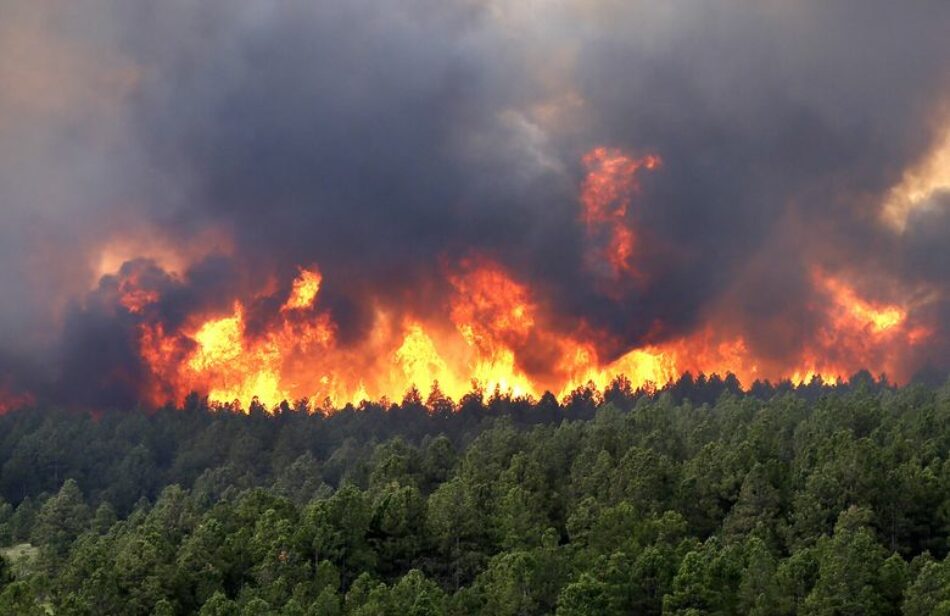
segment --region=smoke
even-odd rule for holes
[[[174,329],[188,314],[226,309],[238,296],[250,302],[249,329],[263,328],[276,300],[254,295],[268,280],[285,290],[300,266],[317,265],[324,276],[320,305],[331,311],[343,344],[355,344],[367,334],[376,303],[421,315],[439,315],[450,287],[446,270],[467,257],[486,254],[531,286],[563,327],[592,330],[606,360],[640,345],[684,335],[707,323],[740,335],[768,363],[796,354],[820,329],[821,294],[812,280],[815,267],[846,276],[870,300],[911,303],[908,319],[936,327],[931,341],[905,358],[906,376],[922,366],[950,367],[950,272],[945,245],[949,239],[947,196],[936,193],[896,231],[880,218],[889,190],[934,149],[947,122],[950,7],[935,4],[730,2],[708,4],[596,1],[418,0],[396,3],[345,1],[76,2],[0,0],[0,310],[0,369],[27,388],[46,386],[52,397],[91,405],[134,403],[147,377],[134,344],[135,327],[145,316],[117,309],[116,288],[130,274],[161,297],[148,316]],[[617,282],[590,270],[589,245],[577,209],[585,152],[600,145],[663,158],[662,168],[641,175],[625,221],[637,231],[636,265],[643,279]]]

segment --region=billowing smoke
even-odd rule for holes
[[[453,297],[470,293],[466,270],[485,263],[531,291],[510,290],[533,320],[514,327],[502,322],[491,336],[459,327],[469,345],[513,349],[516,372],[549,387],[566,368],[549,359],[560,352],[549,331],[592,346],[602,367],[638,350],[709,336],[717,349],[731,340],[745,361],[743,378],[792,376],[792,368],[865,367],[905,380],[921,369],[950,369],[950,64],[950,6],[885,2],[654,3],[605,0],[413,0],[409,2],[217,0],[195,2],[0,0],[0,389],[84,406],[123,405],[179,395],[142,352],[143,323],[164,334],[192,328],[160,352],[182,363],[195,351],[195,317],[224,318],[239,299],[245,336],[262,337],[289,313],[281,308],[301,267],[322,276],[313,313],[332,322],[333,348],[357,351],[379,332],[382,311],[394,323],[446,323]],[[584,220],[581,195],[596,173],[622,173],[629,172],[598,228]],[[882,344],[866,341],[899,321],[902,334]],[[858,323],[844,334],[827,324],[836,315]],[[594,168],[588,153],[606,152]],[[359,368],[366,358],[343,354]]]

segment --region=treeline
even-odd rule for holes
[[[658,391],[635,389],[626,378],[618,378],[602,393],[591,386],[580,388],[560,402],[549,392],[537,400],[475,390],[455,402],[441,393],[436,383],[426,395],[411,387],[400,403],[368,402],[335,410],[326,402],[314,411],[314,402],[303,400],[269,409],[252,402],[246,410],[239,406],[214,408],[196,394],[189,395],[180,409],[169,407],[153,412],[142,409],[107,409],[85,414],[46,406],[0,415],[0,498],[16,506],[25,499],[27,510],[58,490],[67,478],[75,479],[91,503],[107,502],[124,517],[142,497],[154,502],[164,486],[174,484],[188,488],[214,483],[213,477],[228,477],[222,483],[238,488],[272,486],[297,458],[308,453],[320,462],[322,481],[335,488],[346,478],[358,484],[376,444],[398,437],[417,446],[427,437],[447,436],[456,450],[462,449],[497,419],[503,417],[519,428],[593,418],[597,408],[606,403],[627,412],[640,402],[663,400],[672,404],[713,405],[725,394],[765,401],[789,393],[811,402],[823,395],[847,393],[856,389],[873,393],[894,389],[884,378],[875,379],[861,371],[845,383],[829,385],[816,378],[806,384],[756,382],[745,396],[734,376],[694,376],[688,374]]]
[[[563,614],[950,614],[950,384],[896,388],[861,373],[845,385],[761,388],[743,395],[733,379],[687,379],[658,392],[635,391],[621,379],[603,393],[585,387],[560,402],[548,395],[537,401],[474,392],[455,404],[434,390],[426,399],[412,391],[397,405],[366,404],[328,415],[295,412],[288,404],[272,414],[254,405],[246,415],[212,410],[193,396],[182,409],[88,415],[38,408],[0,416],[0,545],[10,546],[0,564],[0,614],[284,614]]]

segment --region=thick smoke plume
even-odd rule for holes
[[[940,3],[658,3],[585,0],[413,0],[409,2],[216,0],[205,2],[0,0],[0,399],[26,396],[89,407],[154,403],[181,395],[180,386],[215,387],[213,383],[175,378],[156,367],[196,361],[200,320],[228,318],[240,302],[240,336],[268,350],[278,330],[299,338],[301,322],[320,323],[336,354],[359,371],[379,370],[380,314],[386,314],[397,349],[451,336],[531,382],[555,389],[589,373],[562,364],[581,347],[598,367],[631,365],[633,350],[689,355],[700,339],[717,357],[708,367],[680,361],[677,369],[734,369],[745,381],[865,367],[905,382],[923,369],[945,374],[950,366],[950,8]],[[293,313],[285,305],[300,271],[319,272],[319,293]],[[607,199],[594,222],[584,197]],[[479,283],[506,296],[508,304],[484,298]],[[152,356],[143,351],[143,331],[153,338]],[[599,180],[618,192],[593,193]],[[417,374],[441,375],[437,362]]]

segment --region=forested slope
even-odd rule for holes
[[[658,393],[633,392],[620,381],[604,394],[582,389],[561,404],[548,395],[536,402],[474,393],[455,405],[435,392],[425,402],[413,393],[399,405],[349,408],[325,417],[282,409],[274,416],[254,407],[248,415],[209,410],[194,396],[183,409],[88,413],[33,409],[0,416],[0,544],[10,546],[0,564],[0,614],[499,614],[950,614],[950,385],[894,388],[864,376],[840,387],[762,387],[743,395],[732,381],[687,380]]]

